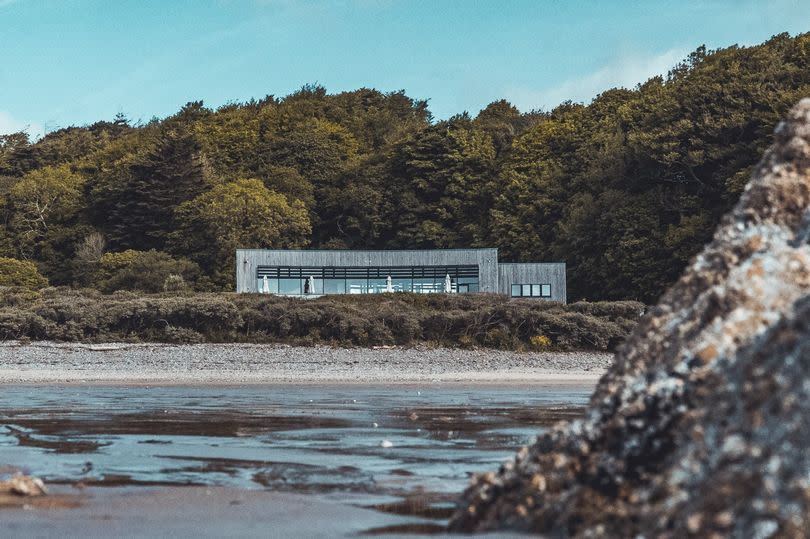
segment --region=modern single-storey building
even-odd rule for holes
[[[399,291],[421,293],[494,293],[515,297],[536,298],[566,303],[566,263],[499,263],[497,248],[476,249],[384,250],[287,250],[241,249],[236,251],[236,291],[242,293],[267,293],[280,295],[309,297],[330,294],[357,294],[395,292]]]

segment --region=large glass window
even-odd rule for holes
[[[326,294],[346,294],[346,279],[323,279],[323,292]]]
[[[542,285],[542,291],[541,296],[544,297],[551,297],[551,287],[549,284],[546,284]]]
[[[522,295],[521,292],[522,289],[520,284],[512,284],[511,287],[511,296],[514,297],[519,297]]]
[[[466,277],[460,277],[457,281],[459,289],[459,292],[467,292],[474,293],[479,292],[479,282],[478,278]],[[463,287],[466,286],[466,289]]]
[[[368,280],[368,293],[382,293],[386,291],[387,285],[387,278],[372,278]]]
[[[392,287],[395,292],[411,292],[412,288],[412,279],[392,278]]]
[[[305,294],[315,294],[320,295],[324,293],[323,284],[323,279],[318,278],[314,278],[310,279],[309,276],[302,280],[302,284],[303,288]]]
[[[413,281],[413,293],[430,293],[441,292],[443,288],[444,281],[439,285],[434,278],[414,278]]]
[[[267,289],[265,289],[265,280],[263,277],[259,277],[257,285],[257,289],[259,293],[270,293],[277,294],[279,284],[278,279],[274,278],[267,278],[266,281]]]
[[[350,294],[363,294],[367,292],[367,279],[346,279],[346,292]]]
[[[258,290],[262,292],[264,283],[263,278],[267,276],[270,292],[284,295],[357,294],[387,292],[389,277],[391,284],[391,290],[395,292],[438,293],[445,293],[445,281],[448,275],[451,280],[451,293],[479,292],[479,271],[477,265],[438,265],[436,266],[387,266],[383,267],[337,266],[258,266],[257,271],[257,280]]]
[[[279,294],[292,295],[298,295],[302,294],[302,286],[301,279],[281,278],[283,279],[279,279]]]

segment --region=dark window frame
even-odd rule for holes
[[[510,288],[510,297],[515,298],[552,298],[551,285],[548,283],[511,283]],[[540,295],[533,295],[534,287],[540,287]],[[529,294],[527,295],[523,294],[524,287],[529,286]],[[548,287],[548,294],[543,294],[544,287]],[[519,294],[515,294],[515,287],[518,287]]]

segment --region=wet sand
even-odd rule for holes
[[[396,347],[382,348],[293,347],[278,345],[223,344],[174,345],[158,344],[91,344],[36,342],[25,344],[7,342],[0,344],[0,383],[56,383],[201,384],[333,383],[355,384],[374,383],[401,384],[429,382],[499,384],[571,383],[581,385],[593,385],[612,361],[612,354],[589,352],[520,352],[489,350],[469,350],[419,347],[409,348]]]
[[[242,490],[218,487],[169,487],[160,489],[124,487],[100,488],[81,488],[62,487],[56,489],[55,496],[29,500],[29,509],[24,511],[0,509],[0,519],[7,534],[31,537],[164,537],[170,535],[174,538],[196,537],[258,537],[262,538],[285,537],[336,537],[366,535],[405,536],[412,537],[416,534],[442,535],[442,527],[419,521],[411,517],[395,518],[377,511],[290,493]],[[524,537],[499,533],[496,537]]]

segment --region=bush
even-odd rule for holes
[[[165,278],[163,285],[163,291],[168,292],[184,292],[189,291],[190,288],[186,282],[182,275],[174,274],[170,274]]]
[[[530,342],[533,347],[538,350],[543,350],[548,349],[551,345],[551,339],[544,335],[535,335],[530,338]]]
[[[0,339],[21,338],[79,341],[150,341],[179,343],[210,342],[281,342],[299,345],[319,343],[360,346],[426,343],[448,346],[546,350],[609,350],[616,346],[633,328],[644,305],[632,302],[564,305],[533,300],[514,300],[492,295],[449,296],[441,295],[389,294],[361,296],[332,296],[306,300],[263,295],[244,295],[229,293],[143,294],[123,290],[106,295],[96,291],[65,288],[46,288],[38,292],[20,288],[0,288]]]
[[[37,268],[32,262],[10,258],[0,257],[0,287],[20,287],[32,290],[40,289],[48,285],[47,279],[41,275]]]
[[[95,280],[95,286],[100,290],[106,293],[122,290],[139,291],[149,293],[155,293],[164,291],[164,286],[170,277],[182,279],[183,283],[194,282],[200,278],[201,271],[198,265],[191,261],[183,258],[176,259],[166,253],[154,250],[146,251],[127,250],[122,252],[105,253],[99,260]]]

